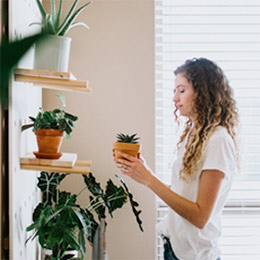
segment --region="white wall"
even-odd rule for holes
[[[36,150],[36,142],[35,137],[32,131],[26,131],[21,134],[21,125],[30,123],[29,115],[34,115],[35,113],[42,104],[42,93],[41,88],[36,87],[29,83],[18,82],[11,78],[9,88],[9,97],[10,99],[8,120],[9,122],[8,129],[9,139],[8,137],[9,153],[9,176],[8,180],[9,184],[9,235],[10,259],[15,260],[32,260],[39,259],[40,253],[36,240],[25,243],[31,234],[30,232],[26,232],[26,228],[32,223],[32,214],[34,209],[41,199],[41,195],[40,191],[37,187],[37,181],[38,171],[29,171],[20,169],[20,157],[28,153]],[[36,21],[40,21],[40,16],[38,12],[38,8],[35,1],[19,0],[8,0],[9,10],[9,36],[11,40],[21,39],[29,35],[36,33],[39,28],[29,27],[29,24]],[[32,68],[34,53],[32,48],[20,61],[18,65],[19,68]]]
[[[71,140],[63,144],[62,151],[78,153],[78,159],[92,160],[92,170],[97,179],[104,185],[109,177],[117,182],[114,173],[119,171],[115,168],[112,158],[112,144],[115,140],[115,136],[118,132],[122,132],[131,134],[136,132],[141,136],[142,153],[153,170],[154,168],[154,53],[154,0],[96,0],[79,16],[78,21],[86,22],[90,27],[89,32],[82,27],[73,28],[68,35],[72,40],[70,64],[70,71],[79,79],[89,80],[90,86],[93,90],[91,94],[63,92],[67,99],[67,110],[72,113],[78,115],[79,119],[73,132]],[[124,178],[139,204],[142,211],[141,216],[145,233],[140,232],[130,208],[130,204],[114,213],[114,219],[108,219],[107,240],[108,254],[109,260],[124,259],[134,260],[149,259],[155,259],[155,199],[153,194],[143,186],[134,182],[125,176]],[[51,109],[59,105],[59,99],[55,95],[56,91],[43,90],[43,104],[46,109]],[[63,187],[75,192],[82,188],[82,176],[73,175],[68,177],[67,181]],[[67,6],[72,1],[65,1]],[[84,4],[87,1],[79,1]]]

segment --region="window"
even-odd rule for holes
[[[173,113],[174,106],[172,102],[174,83],[173,71],[178,66],[184,63],[186,59],[197,57],[205,57],[215,61],[224,71],[234,91],[239,110],[241,125],[241,172],[237,175],[228,200],[224,209],[222,221],[223,231],[220,243],[222,251],[222,259],[226,260],[237,259],[260,259],[260,2],[256,0],[222,0],[218,1],[204,0],[193,1],[189,0],[157,0],[155,4],[155,41],[156,65],[156,172],[160,178],[166,182],[170,182],[171,167],[175,145],[178,140]],[[158,200],[158,222],[166,213],[166,207]],[[158,237],[158,259],[162,259],[162,252],[160,239]]]

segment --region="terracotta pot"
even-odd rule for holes
[[[118,155],[118,151],[128,154],[134,157],[138,157],[137,156],[140,149],[140,144],[125,143],[121,142],[116,142],[114,143],[113,144],[113,148],[115,155],[116,158],[122,158],[122,157]]]
[[[34,132],[36,136],[39,151],[37,152],[41,153],[46,154],[44,153],[56,154],[59,152],[62,142],[64,136],[64,132],[63,130],[55,129],[39,129],[35,131]]]

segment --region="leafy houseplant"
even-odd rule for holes
[[[110,180],[107,181],[106,189],[103,190],[92,174],[86,175],[81,175],[83,176],[86,187],[76,195],[69,192],[60,191],[59,186],[61,182],[68,174],[65,174],[41,172],[39,177],[37,186],[40,188],[43,195],[43,201],[37,205],[33,213],[33,223],[27,227],[26,231],[34,231],[26,242],[37,237],[42,248],[52,249],[52,259],[61,260],[69,259],[73,258],[73,254],[65,254],[73,249],[81,252],[81,260],[86,255],[85,238],[92,244],[93,244],[95,234],[101,222],[106,219],[106,209],[112,218],[113,212],[117,209],[122,207],[129,199],[135,216],[141,230],[143,231],[142,226],[142,222],[139,217],[140,211],[137,210],[138,203],[133,200],[133,196],[128,189],[121,177],[117,176],[122,184],[122,186],[117,186]],[[81,207],[76,203],[77,199],[86,189],[91,193],[85,207]],[[94,220],[97,216],[98,220]]]
[[[139,139],[141,138],[137,137],[137,134],[130,135],[126,135],[121,133],[119,134],[117,134],[117,142],[115,142],[113,143],[113,147],[114,153],[116,158],[121,158],[121,156],[117,153],[120,151],[124,153],[126,153],[134,157],[137,157],[138,154],[140,149]]]
[[[63,108],[57,109],[50,111],[44,111],[41,107],[36,118],[29,116],[29,118],[34,122],[30,124],[23,125],[21,130],[23,131],[27,129],[32,127],[37,139],[37,142],[39,151],[34,153],[38,159],[39,158],[54,159],[58,159],[61,155],[59,151],[64,134],[65,131],[67,140],[71,137],[72,127],[74,126],[74,122],[78,119],[77,117],[64,111]],[[57,94],[62,102],[62,106],[64,107],[66,106],[65,97],[61,94]]]
[[[64,37],[68,31],[72,28],[76,26],[82,26],[88,29],[90,28],[84,23],[82,22],[74,22],[77,17],[86,7],[92,3],[91,1],[84,4],[76,10],[79,0],[75,0],[65,17],[61,23],[61,16],[62,12],[63,0],[60,0],[58,10],[56,8],[55,0],[51,0],[51,12],[47,13],[40,1],[41,0],[36,0],[42,18],[42,22],[34,22],[29,25],[40,25],[42,29],[48,36],[46,39],[47,41],[36,45],[35,50],[35,63],[34,67],[37,69],[45,69],[61,71],[67,71],[68,67],[69,55],[71,38]],[[48,47],[46,46],[48,43]]]

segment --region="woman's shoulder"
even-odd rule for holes
[[[220,125],[216,127],[212,135],[212,137],[226,137],[230,136],[231,137],[228,132],[226,128],[223,126]]]
[[[233,147],[234,142],[230,134],[229,134],[227,129],[223,126],[217,126],[214,131],[209,140],[209,143],[228,143],[232,145]]]

